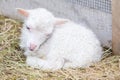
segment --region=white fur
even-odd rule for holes
[[[101,48],[100,43],[96,36],[91,30],[87,28],[83,25],[79,25],[73,22],[68,20],[69,21],[65,23],[60,25],[55,25],[56,21],[59,20],[59,19],[53,16],[53,14],[46,10],[41,8],[37,8],[39,9],[28,10],[29,14],[29,16],[25,21],[24,25],[22,29],[21,40],[20,46],[24,49],[25,49],[25,54],[27,58],[26,61],[26,63],[30,66],[46,70],[46,69],[57,70],[55,69],[68,68],[85,67],[90,65],[91,63],[96,62],[101,60],[101,57],[103,53]],[[36,48],[34,51],[30,51],[28,47],[29,47],[30,43],[33,43],[38,46]],[[26,29],[26,25],[31,27],[31,29],[30,31]],[[39,47],[48,37],[48,39],[39,49]],[[47,36],[48,34],[52,36]]]

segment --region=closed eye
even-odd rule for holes
[[[30,27],[26,26],[26,29],[29,30],[30,30]]]

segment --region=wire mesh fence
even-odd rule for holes
[[[80,5],[94,9],[100,10],[108,13],[111,13],[111,0],[67,0],[68,2],[72,2],[72,3]]]

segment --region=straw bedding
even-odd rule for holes
[[[30,67],[25,64],[25,56],[23,55],[23,51],[20,49],[19,44],[19,38],[20,30],[22,26],[22,23],[16,20],[11,19],[3,16],[0,16],[0,80],[120,80],[120,66],[119,68],[120,62],[120,56],[113,56],[112,54],[112,50],[109,48],[104,48],[104,53],[102,61],[92,65],[90,67],[86,68],[68,69],[53,71],[43,71],[38,69],[34,69]]]

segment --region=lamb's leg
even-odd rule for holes
[[[54,70],[62,68],[64,64],[64,59],[59,59],[61,58],[57,59],[59,58],[55,59],[50,60],[52,59],[43,60],[39,58],[35,57],[28,56],[30,57],[27,57],[26,63],[30,66],[34,67],[35,68],[39,68],[45,70],[49,69]]]

